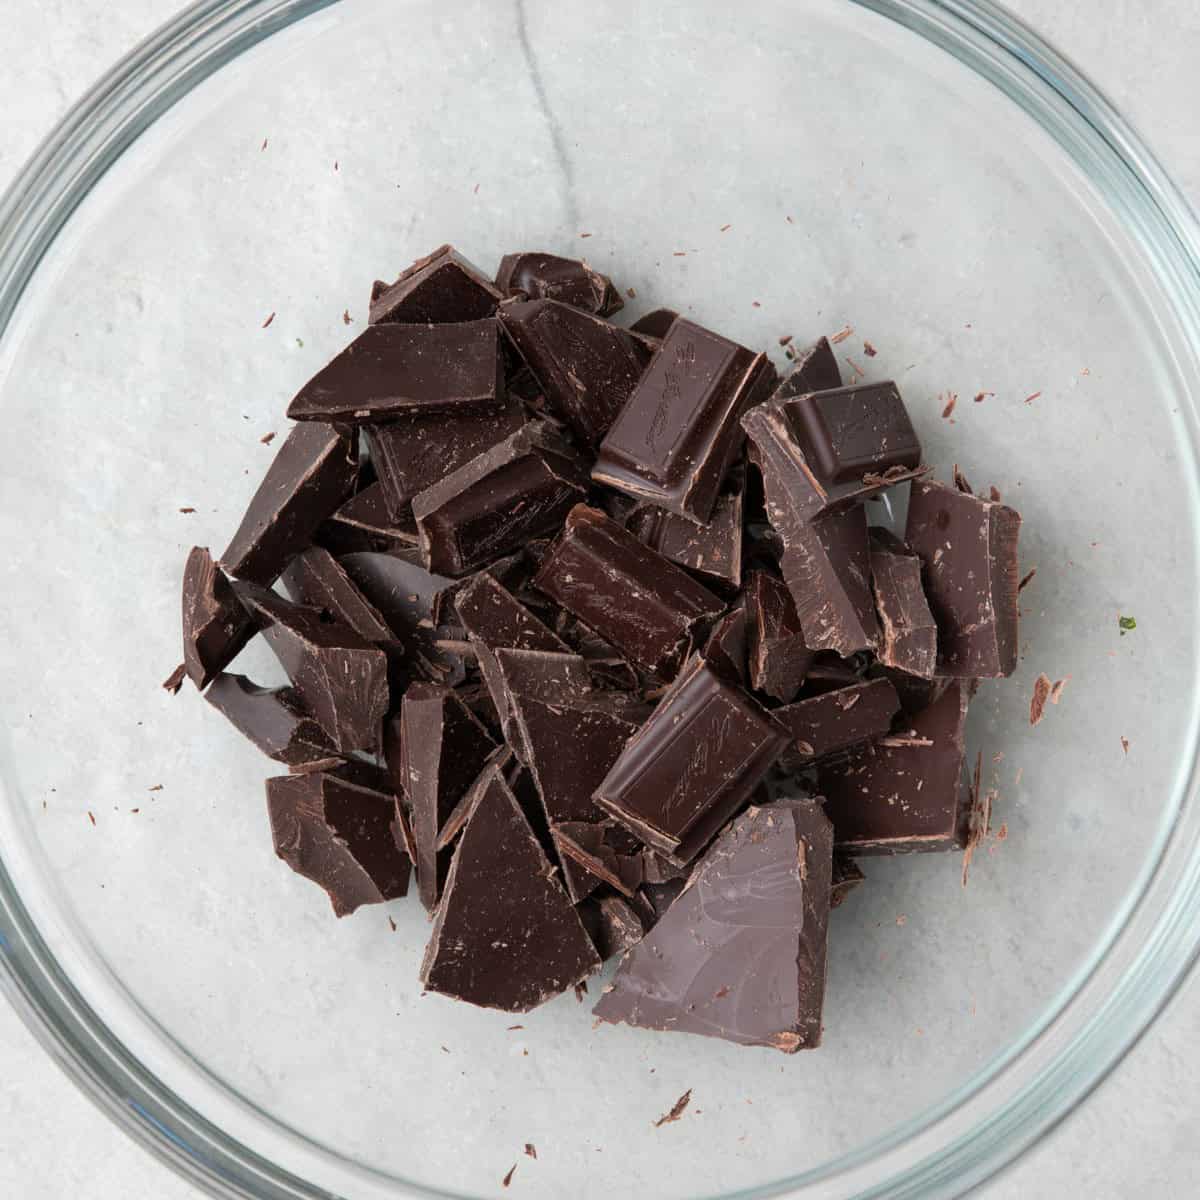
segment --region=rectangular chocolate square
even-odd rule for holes
[[[853,684],[803,699],[774,710],[772,715],[793,737],[785,758],[787,765],[803,765],[854,747],[861,743],[887,734],[900,706],[895,689],[889,680],[882,678]]]

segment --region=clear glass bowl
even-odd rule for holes
[[[227,1196],[936,1196],[961,1192],[1011,1158],[1087,1093],[1147,1025],[1194,958],[1198,934],[1196,800],[1198,243],[1194,218],[1138,140],[1069,64],[991,4],[926,0],[755,0],[690,3],[205,0],[120,64],[60,125],[0,206],[0,412],[9,449],[0,481],[4,605],[0,609],[0,957],[6,989],[64,1068],[130,1132],[215,1194]],[[334,921],[323,896],[272,857],[261,784],[270,767],[192,693],[167,698],[158,685],[178,659],[177,579],[190,544],[222,545],[273,451],[260,444],[298,384],[363,325],[369,285],[446,239],[489,268],[506,248],[578,251],[636,293],[630,312],[670,303],[753,345],[854,327],[838,349],[871,376],[899,380],[933,463],[998,488],[1025,514],[1023,656],[1017,677],[980,693],[970,731],[998,794],[992,838],[963,890],[953,856],[867,862],[868,883],[833,917],[825,1047],[793,1059],[705,1040],[600,1028],[570,995],[519,1021],[420,994],[415,975],[428,924],[412,900]],[[1040,727],[1027,721],[1034,677],[1070,680]],[[693,1106],[677,1124],[651,1124],[688,1087]]]

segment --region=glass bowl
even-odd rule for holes
[[[530,1196],[937,1196],[961,1192],[1012,1158],[1089,1091],[1152,1019],[1194,958],[1198,937],[1196,805],[1198,238],[1193,216],[1135,136],[1067,62],[991,4],[924,0],[773,0],[675,5],[405,0],[204,0],[123,61],[57,128],[0,206],[0,411],[9,452],[0,479],[4,603],[0,612],[0,944],[5,988],[64,1068],[127,1130],[215,1195],[263,1197]],[[964,889],[953,855],[868,861],[868,883],[833,915],[824,1048],[791,1059],[702,1039],[593,1026],[571,995],[519,1020],[420,994],[415,972],[429,926],[412,899],[335,922],[324,896],[272,856],[261,782],[271,768],[192,693],[171,699],[158,685],[178,660],[178,576],[188,546],[222,547],[273,451],[262,444],[295,388],[364,324],[369,284],[447,239],[489,269],[508,248],[582,253],[636,294],[629,315],[666,303],[755,346],[853,328],[837,349],[868,377],[898,380],[933,464],[999,489],[1024,514],[1022,658],[1013,680],[984,685],[970,727],[996,798],[993,828]],[[1030,693],[1039,672],[1068,683],[1040,726],[1029,726]],[[677,1123],[652,1124],[689,1087],[693,1105]]]

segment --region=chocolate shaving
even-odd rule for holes
[[[659,1128],[666,1124],[678,1121],[686,1110],[691,1100],[692,1090],[688,1089],[675,1103],[668,1112],[653,1123],[654,1128]]]
[[[1057,705],[1061,697],[1063,691],[1071,676],[1067,677],[1054,682],[1049,695],[1050,702]]]
[[[953,468],[953,478],[955,486],[961,492],[968,495],[973,495],[973,491],[967,479],[956,462]]]
[[[264,329],[268,328],[274,321],[276,314],[273,310],[264,321],[261,327]],[[267,143],[264,140],[263,147],[264,149]]]
[[[838,344],[850,337],[853,333],[853,327],[846,325],[840,331],[830,336],[828,340],[833,344]]]
[[[1130,742],[1126,737],[1122,736],[1120,740],[1124,755],[1128,755],[1130,746]]]
[[[1030,706],[1030,726],[1036,726],[1043,719],[1045,706],[1052,690],[1052,683],[1045,673],[1039,675],[1035,683]]]
[[[162,687],[172,695],[176,695],[180,691],[183,681],[186,676],[186,665],[181,662],[163,683]]]
[[[958,398],[956,393],[952,392],[948,394],[948,398],[942,411],[942,415],[943,419],[949,419],[954,410]]]
[[[510,1185],[518,1164],[514,1162],[512,1166],[503,1178],[502,1182],[502,1186],[507,1189]],[[590,236],[588,235],[580,235],[583,236]]]
[[[1037,573],[1037,567],[1033,567],[1022,577],[1017,586],[1017,591],[1020,592],[1033,580]]]
[[[870,357],[875,357],[878,353],[876,348],[868,341],[864,340],[863,349],[864,354]]]
[[[531,1143],[526,1143],[524,1149],[525,1155],[535,1160],[538,1158],[536,1147]]]
[[[273,430],[262,436],[259,440],[264,445],[270,445],[277,435]]]

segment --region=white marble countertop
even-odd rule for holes
[[[1196,1196],[1200,1179],[1200,1144],[1195,1137],[1193,1116],[1200,1104],[1200,985],[1193,981],[1104,1085],[1028,1155],[980,1191],[987,1200],[1041,1200],[1076,1194],[1095,1200],[1118,1200],[1136,1194],[1160,1197]],[[123,1200],[128,1196],[182,1200],[199,1195],[110,1125],[51,1062],[10,1009],[0,1004],[0,1196],[46,1200]],[[1200,10],[1174,0],[1009,0],[1009,6],[1077,61],[1142,132],[1188,194],[1200,197],[1200,141],[1194,131],[1199,90],[1194,65],[1200,58]],[[0,141],[0,189],[69,105],[102,71],[168,15],[164,0],[28,0],[0,6],[0,45],[9,50],[0,80],[0,109],[6,114]]]

